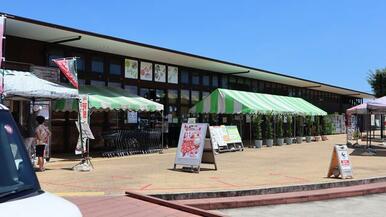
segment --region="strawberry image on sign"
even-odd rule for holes
[[[200,133],[201,128],[196,129],[192,127],[193,128],[187,128],[186,126],[186,133],[185,131],[183,142],[181,148],[181,152],[183,157],[188,156],[192,158],[193,158],[197,155],[200,145]]]

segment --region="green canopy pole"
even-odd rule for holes
[[[297,133],[296,129],[297,125],[296,122],[297,124],[297,120],[296,116],[293,117],[294,126],[294,130],[293,134],[294,132],[293,137],[297,138],[295,137],[297,137],[296,133]]]
[[[162,125],[161,128],[161,147],[160,154],[164,153],[163,152],[164,146],[164,112],[162,109],[161,114],[161,120],[162,118],[161,125]]]
[[[250,119],[250,123],[249,124],[250,128],[249,126],[250,132],[250,147],[252,147],[252,122],[253,118],[251,117],[253,117],[251,114]]]

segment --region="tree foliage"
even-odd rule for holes
[[[386,95],[386,68],[382,68],[384,69],[377,69],[374,71],[370,71],[370,73],[367,79],[368,82],[372,88],[373,92],[377,98],[381,97]]]
[[[258,140],[262,140],[262,130],[261,126],[263,121],[262,118],[263,117],[259,114],[258,113],[255,117],[254,121],[255,123],[255,139]]]

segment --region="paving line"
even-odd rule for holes
[[[105,194],[105,192],[57,192],[53,194],[63,197],[80,196],[104,196]]]

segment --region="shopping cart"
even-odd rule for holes
[[[106,132],[102,136],[105,142],[106,151],[102,153],[102,157],[117,157],[130,155],[141,154],[145,154],[157,152],[162,149],[161,132],[160,130],[128,130],[124,129],[122,130],[118,130]]]

